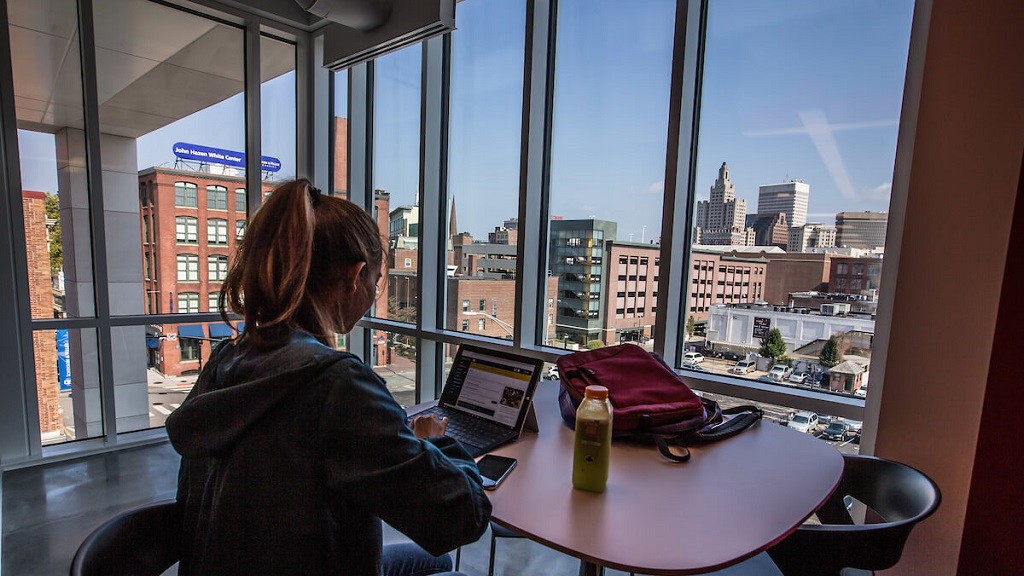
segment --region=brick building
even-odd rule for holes
[[[626,341],[644,342],[652,336],[657,306],[657,295],[660,260],[660,245],[610,241],[605,243],[607,271],[604,275],[605,293],[603,316],[602,340],[607,346]]]
[[[516,305],[515,278],[497,279],[466,277],[450,277],[447,281],[446,326],[452,330],[496,338],[513,339]],[[553,298],[549,298],[545,310],[544,327],[545,325],[545,344],[555,337],[554,326],[555,304]],[[547,294],[553,294],[557,289],[557,279],[550,276],[547,280]]]
[[[875,295],[880,285],[882,259],[869,257],[858,258],[842,257],[832,257],[828,291],[840,294],[864,294]]]
[[[691,258],[690,291],[688,316],[694,317],[695,321],[704,321],[708,319],[708,314],[713,304],[736,304],[760,301],[764,299],[768,265],[768,252],[763,251],[756,253],[736,250],[725,252],[694,247]]]
[[[28,264],[30,309],[33,318],[52,318],[54,314],[54,298],[51,277],[51,268],[45,206],[46,195],[42,192],[23,191],[23,207],[27,260]],[[61,431],[63,422],[59,399],[59,385],[57,366],[57,349],[56,336],[54,330],[33,330],[33,351],[36,376],[37,399],[41,433],[46,434]]]
[[[244,177],[156,167],[139,172],[140,210],[145,312],[152,314],[216,312],[219,291],[238,241],[244,234],[246,223],[246,200]],[[203,359],[208,358],[212,340],[232,335],[223,322],[154,326],[147,332],[147,343],[150,349],[149,364],[164,374],[177,376],[199,370]],[[278,182],[263,182],[263,194],[270,192]]]
[[[794,292],[827,291],[833,255],[825,253],[771,253],[765,255],[769,262],[762,299],[770,304],[784,306],[789,305],[789,295]]]

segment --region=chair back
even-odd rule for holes
[[[785,576],[838,575],[845,567],[875,571],[893,567],[901,557],[905,542],[914,526],[934,513],[942,499],[939,488],[928,476],[906,464],[869,456],[844,455],[845,467],[843,476],[836,490],[816,512],[821,524],[804,524],[783,541],[769,549],[768,553]],[[847,505],[847,496],[862,503],[868,508],[864,524],[855,524]]]
[[[70,576],[158,576],[178,561],[180,554],[180,515],[178,507],[174,499],[145,505],[123,513],[107,521],[90,533],[77,550],[70,569]]]

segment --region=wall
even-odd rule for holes
[[[1019,419],[984,422],[984,450],[978,444],[986,395],[1000,398],[1002,405],[1021,406],[1021,387],[992,386],[990,364],[994,355],[1023,349],[1020,328],[996,332],[1004,280],[1024,145],[1024,79],[1022,73],[1024,5],[1017,0],[1000,0],[982,3],[953,0],[921,0],[916,9],[908,88],[901,125],[888,236],[895,251],[887,249],[887,257],[898,264],[883,270],[883,300],[878,307],[894,311],[881,324],[875,346],[884,353],[874,358],[871,389],[867,402],[863,451],[913,464],[935,479],[943,492],[943,502],[935,516],[918,527],[909,540],[901,563],[887,574],[935,575],[1020,572],[1020,566],[1008,567],[1020,546],[1016,541],[1001,549],[993,545],[1001,532],[1020,533],[1013,527],[1020,517],[1009,509],[998,513],[1001,523],[984,525],[983,532],[964,537],[969,497],[996,503],[1001,495],[986,496],[989,488],[1014,495],[1019,511],[1021,477],[990,477],[1010,456],[1019,460]],[[970,561],[992,556],[1007,569],[981,573]],[[971,298],[963,298],[964,278],[970,278]]]

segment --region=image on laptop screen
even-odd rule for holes
[[[516,427],[530,391],[530,385],[538,368],[536,364],[502,357],[462,347],[453,367],[442,400],[443,405],[488,419],[510,427]]]

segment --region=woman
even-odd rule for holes
[[[220,310],[232,309],[246,318],[242,335],[217,346],[186,401],[167,420],[168,437],[181,456],[177,499],[183,511],[181,576],[210,575],[430,574],[450,569],[449,550],[479,538],[489,524],[490,504],[483,493],[475,463],[457,442],[442,436],[447,423],[420,417],[409,428],[404,412],[385,388],[385,383],[355,356],[330,348],[335,334],[348,332],[375,301],[385,254],[376,225],[365,211],[341,198],[325,197],[305,179],[280,185],[253,217],[220,293]],[[381,519],[410,537],[416,544],[381,547]]]

